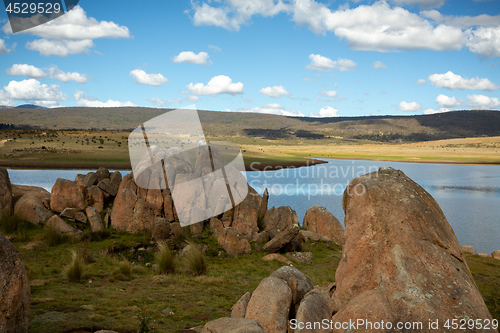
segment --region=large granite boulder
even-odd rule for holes
[[[341,224],[335,216],[329,212],[326,208],[317,206],[313,206],[306,211],[303,221],[303,225],[307,230],[318,234],[321,240],[334,242],[341,245],[343,244],[344,229]]]
[[[248,240],[251,240],[259,231],[258,224],[259,212],[261,208],[262,202],[262,198],[254,189],[249,186],[247,195],[242,202],[235,206],[234,211],[232,223],[232,227]]]
[[[51,195],[50,206],[51,204],[51,210],[59,213],[63,211],[66,207],[75,208],[81,211],[85,210],[87,206],[86,193],[85,185],[81,184],[80,182],[67,180],[66,179],[58,178],[56,182],[52,188]]]
[[[5,215],[11,214],[13,206],[12,200],[12,187],[8,173],[6,169],[0,166],[0,219]]]
[[[93,207],[90,206],[86,208],[86,213],[88,220],[90,222],[91,230],[94,232],[104,231],[104,226],[102,222],[101,217],[98,211]]]
[[[325,290],[320,288],[312,290],[306,294],[299,305],[295,319],[291,321],[291,328],[297,333],[328,333],[332,332],[331,325],[324,325],[325,322],[330,324],[331,316],[331,301],[329,293]]]
[[[391,323],[395,325],[399,322],[424,322],[420,332],[436,332],[426,324],[431,320],[439,320],[440,325],[451,319],[470,318],[483,320],[492,318],[478,290],[456,237],[439,206],[430,194],[400,171],[387,167],[382,167],[378,171],[354,179],[345,190],[342,202],[345,213],[345,239],[341,260],[335,275],[336,289],[333,295],[333,322],[347,322],[361,318],[366,321]],[[393,332],[395,326],[388,330],[387,325],[378,332]],[[440,331],[453,331],[440,326]],[[483,331],[475,328],[474,332]]]
[[[75,228],[70,225],[60,217],[58,215],[54,215],[46,221],[45,226],[46,228],[50,228],[62,234],[66,234],[72,236],[74,236],[81,233],[81,230]]]
[[[288,324],[290,309],[292,302],[292,292],[287,283],[278,277],[271,276],[264,278],[252,294],[247,306],[245,318],[254,319],[264,328],[265,332],[282,333],[286,333],[288,329]]]
[[[294,317],[297,312],[298,307],[305,295],[309,292],[314,289],[314,287],[309,277],[298,269],[294,267],[288,266],[283,266],[271,274],[270,276],[279,278],[287,283],[292,293],[292,302],[291,313]]]
[[[266,252],[272,253],[278,251],[293,240],[299,233],[300,228],[298,224],[294,224],[294,225],[287,227],[282,231],[278,233],[275,237],[265,244],[263,248]]]
[[[12,185],[12,191],[14,203],[14,214],[30,222],[37,224],[44,224],[53,214],[50,210],[50,204],[51,194],[46,190],[40,187],[19,185]]]
[[[251,247],[247,239],[246,239],[235,230],[231,227],[226,227],[221,233],[218,238],[218,242],[229,254],[233,255],[248,254],[252,253]]]
[[[237,318],[230,318],[224,317],[213,321],[208,322],[202,329],[201,333],[266,333],[262,327],[258,322],[254,320],[236,317]]]
[[[298,218],[296,212],[287,206],[282,206],[277,208],[273,207],[266,212],[263,218],[262,222],[265,231],[266,230],[269,232],[270,238],[273,238],[279,233],[288,227],[290,227],[296,224],[298,225]]]
[[[129,189],[121,189],[118,193],[115,199],[111,216],[111,224],[114,229],[133,233],[137,233],[143,231],[152,230],[155,218],[154,210],[151,204],[138,197],[134,191]]]
[[[25,268],[15,247],[0,233],[0,314],[0,332],[5,333],[23,333],[28,331],[31,300],[29,283]]]

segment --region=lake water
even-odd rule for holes
[[[325,207],[343,223],[344,215],[341,203],[343,191],[350,181],[360,175],[377,170],[381,166],[389,166],[402,171],[426,190],[436,199],[450,224],[453,228],[460,244],[472,245],[478,252],[487,253],[500,249],[500,166],[492,165],[452,165],[420,163],[407,163],[355,160],[343,160],[325,159],[328,163],[304,168],[276,170],[278,171],[247,172],[247,180],[261,195],[267,186],[270,193],[269,206],[289,206],[296,211],[301,223],[306,210],[314,205]],[[57,178],[74,179],[77,173],[86,173],[91,170],[30,170],[10,169],[9,173],[12,184],[40,186],[50,191]],[[124,176],[130,171],[121,171]]]

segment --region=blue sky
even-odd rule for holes
[[[424,114],[466,109],[500,109],[500,1],[414,0],[370,1],[257,0],[155,1],[81,1],[74,10],[48,23],[13,35],[5,11],[0,16],[0,105],[16,105],[31,103],[50,107],[65,106],[116,106],[129,105],[174,108],[195,104],[198,109],[237,112],[257,112],[303,116],[347,116]]]

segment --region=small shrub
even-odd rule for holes
[[[117,268],[113,271],[113,277],[117,280],[126,281],[130,281],[132,277],[132,266],[130,262],[125,258],[122,259],[124,260],[119,263]]]
[[[151,332],[150,327],[149,329],[149,324],[151,321],[151,315],[147,313],[147,310],[145,304],[140,314],[137,315],[137,317],[139,321],[139,328],[137,332],[138,333],[147,333]]]
[[[82,279],[83,269],[84,263],[82,258],[81,255],[77,254],[76,251],[72,250],[71,252],[72,256],[72,259],[70,263],[65,267],[64,272],[65,275],[69,282],[78,282]]]
[[[195,243],[187,242],[186,241],[187,245],[191,245],[190,248],[185,255],[184,259],[185,265],[187,272],[193,275],[197,276],[206,273],[207,268],[207,264],[203,252]]]
[[[155,260],[158,266],[159,272],[160,274],[164,274],[173,273],[175,270],[174,257],[166,242],[161,241],[157,243],[158,251],[155,255]]]
[[[70,241],[70,236],[62,234],[62,233],[54,228],[50,226],[46,228],[45,234],[44,236],[45,240],[49,246],[55,246],[63,244]]]

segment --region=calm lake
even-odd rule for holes
[[[403,172],[429,192],[437,201],[455,232],[460,244],[472,245],[478,252],[487,253],[500,249],[500,165],[451,165],[419,163],[380,162],[376,161],[323,159],[329,163],[304,168],[276,170],[278,171],[247,172],[247,182],[260,193],[267,187],[270,193],[269,206],[289,206],[296,211],[301,222],[307,209],[314,205],[325,207],[343,223],[344,215],[341,203],[343,191],[350,181],[360,175],[377,170],[381,166],[390,166]],[[90,170],[32,170],[8,169],[12,184],[39,186],[50,191],[57,178],[74,179],[77,173],[86,173]],[[130,171],[121,171],[123,175]]]

